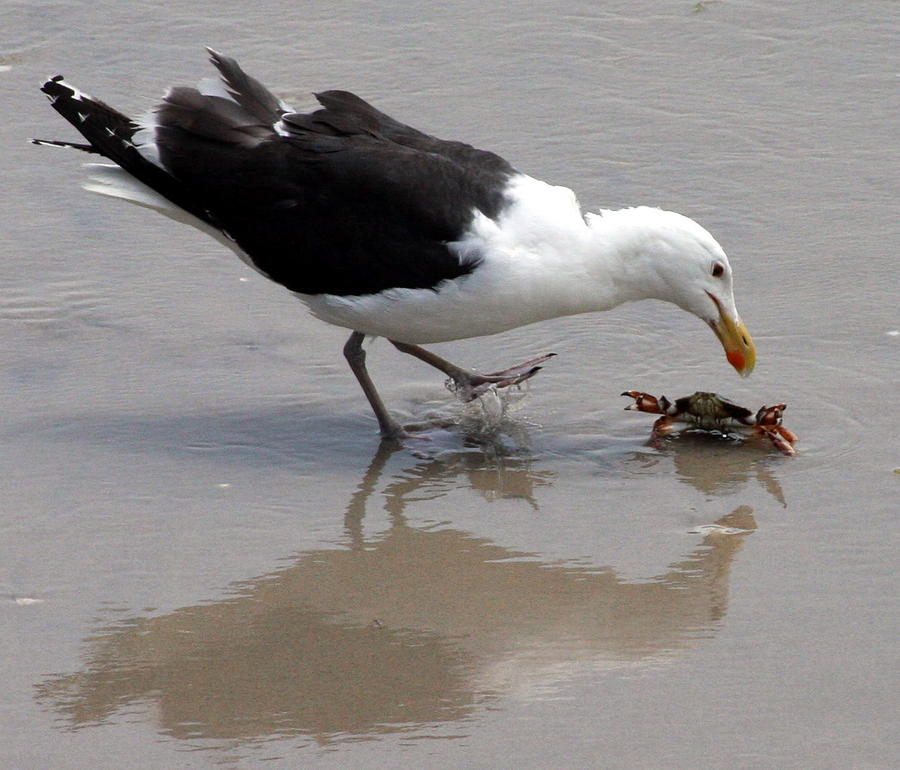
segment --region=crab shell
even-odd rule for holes
[[[635,403],[628,406],[625,410],[635,410],[662,415],[653,426],[653,437],[657,438],[672,432],[681,424],[684,429],[696,429],[726,433],[738,430],[767,436],[776,448],[786,454],[796,454],[793,444],[797,441],[796,435],[781,424],[785,404],[761,407],[755,414],[750,410],[714,393],[698,392],[672,402],[664,396],[657,398],[647,393],[636,391],[627,391],[621,394],[635,399]]]

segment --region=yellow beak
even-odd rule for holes
[[[751,337],[745,325],[741,321],[736,322],[732,319],[724,316],[717,321],[709,323],[711,327],[725,349],[727,360],[742,376],[746,377],[751,373],[755,365],[756,357],[755,347]]]
[[[756,352],[754,343],[745,325],[738,319],[736,320],[725,314],[721,304],[713,298],[720,312],[719,320],[709,322],[710,326],[720,341],[726,353],[727,361],[744,377],[748,376],[754,368],[756,360]]]

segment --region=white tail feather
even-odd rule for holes
[[[187,224],[214,238],[235,253],[243,262],[256,269],[249,258],[234,241],[230,239],[221,231],[179,207],[137,179],[117,165],[97,163],[83,164],[89,171],[91,175],[82,185],[85,190],[97,194],[126,201],[133,204],[152,209],[178,222]]]
[[[168,215],[175,212],[196,219],[179,208],[151,188],[141,182],[117,165],[100,163],[88,163],[83,165],[89,170],[91,175],[83,184],[83,188],[91,192],[110,197],[122,199],[135,204],[154,209]]]

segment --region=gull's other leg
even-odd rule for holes
[[[483,374],[466,370],[427,350],[416,345],[391,340],[392,344],[400,351],[415,357],[443,372],[455,383],[458,394],[465,401],[470,401],[481,395],[492,386],[501,388],[520,383],[532,377],[543,367],[539,365],[555,355],[554,353],[541,356],[505,370]]]

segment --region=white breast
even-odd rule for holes
[[[463,259],[478,256],[481,263],[471,274],[441,283],[436,289],[392,289],[372,295],[348,297],[332,295],[297,295],[316,316],[327,322],[369,334],[419,344],[488,335],[549,318],[595,309],[594,304],[585,305],[585,271],[581,258],[589,233],[573,191],[521,175],[513,179],[505,194],[513,201],[496,222],[477,212],[470,229],[461,240],[450,245]]]

